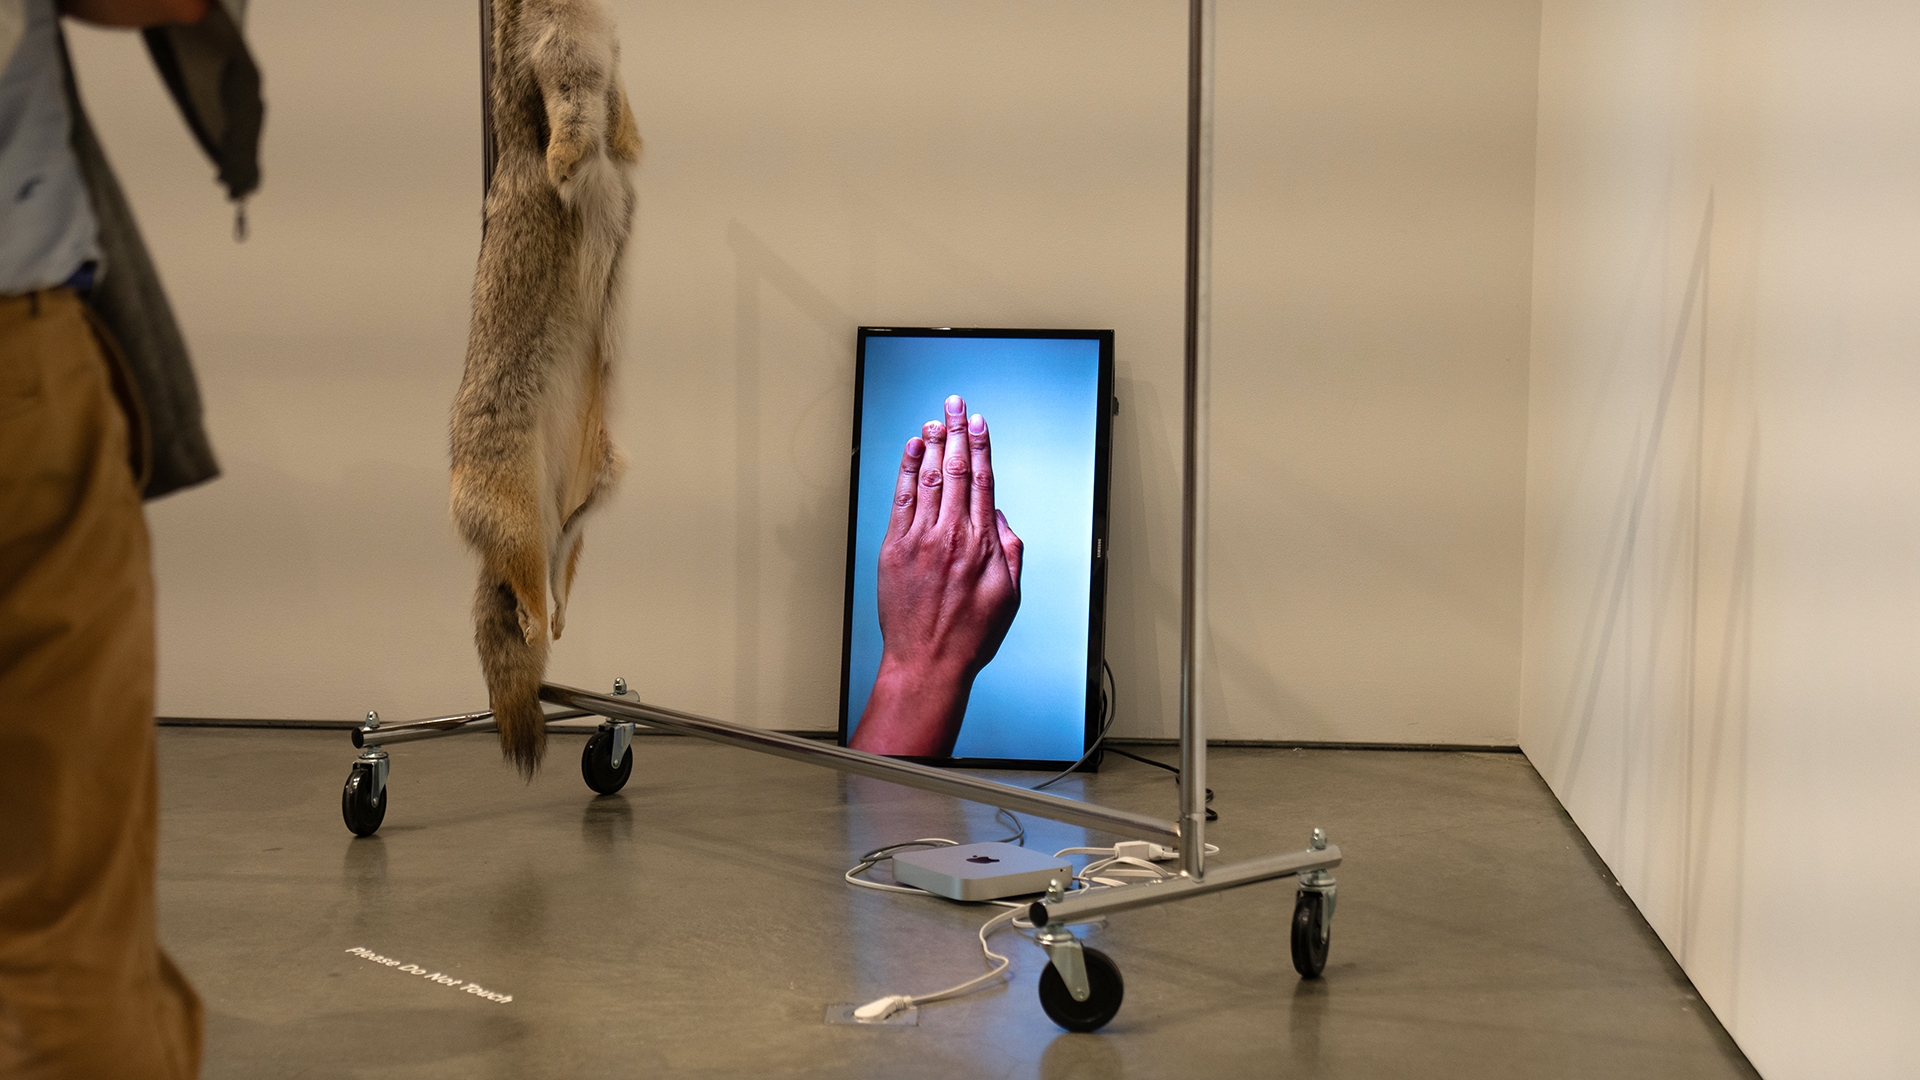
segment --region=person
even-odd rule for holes
[[[855,749],[893,756],[949,758],[958,737],[975,677],[996,655],[1018,611],[1024,544],[995,505],[990,436],[985,416],[967,413],[965,401],[957,395],[946,398],[943,421],[930,422],[904,446],[886,534],[880,549],[876,593],[883,654],[868,702],[848,744]]]
[[[158,812],[154,722],[154,594],[142,500],[209,478],[217,472],[199,422],[199,403],[180,336],[122,195],[79,106],[57,21],[62,13],[104,25],[148,27],[147,44],[194,131],[236,200],[257,185],[258,81],[231,14],[205,0],[59,0],[0,0],[0,1077],[22,1080],[93,1077],[180,1080],[198,1075],[203,1008],[188,982],[157,944],[154,894]]]

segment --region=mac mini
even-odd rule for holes
[[[1074,873],[1068,860],[1003,842],[988,842],[910,851],[892,856],[892,872],[896,881],[948,898],[963,901],[982,901],[1044,892],[1055,878],[1069,885]]]

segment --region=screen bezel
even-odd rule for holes
[[[949,338],[1064,339],[1096,341],[1099,345],[1097,397],[1102,404],[1097,416],[1091,532],[1088,545],[1089,613],[1083,753],[1092,749],[1100,735],[1106,569],[1109,555],[1108,533],[1112,422],[1118,408],[1114,393],[1114,331],[1108,330],[915,327],[863,327],[858,328],[853,408],[838,735],[838,745],[847,746],[852,725],[849,709],[860,477],[867,342],[872,336]],[[949,766],[1032,769],[1062,769],[1075,764],[1073,760],[945,757],[905,759]],[[1098,754],[1085,763],[1087,769],[1098,768]],[[887,452],[898,454],[897,446]]]

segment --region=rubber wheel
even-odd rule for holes
[[[377,796],[373,795],[374,779],[371,765],[355,763],[343,788],[342,801],[342,814],[347,828],[357,836],[364,837],[372,835],[382,823],[386,806],[386,793],[384,789]]]
[[[613,735],[612,730],[596,730],[589,738],[582,754],[581,765],[583,779],[589,788],[601,795],[611,795],[622,789],[631,775],[635,750],[630,744],[617,769],[612,763]]]
[[[1095,949],[1082,947],[1090,994],[1085,1002],[1073,999],[1056,967],[1049,962],[1039,977],[1038,988],[1041,1005],[1047,1016],[1060,1026],[1071,1032],[1092,1032],[1106,1025],[1119,1011],[1124,995],[1124,983],[1118,968],[1105,954]]]
[[[1318,892],[1302,890],[1297,893],[1292,923],[1291,946],[1293,965],[1302,978],[1312,979],[1320,976],[1325,967],[1330,943],[1327,931],[1324,896]]]

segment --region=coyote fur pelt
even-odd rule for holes
[[[600,0],[493,0],[493,79],[490,102],[498,157],[487,199],[465,369],[451,414],[451,510],[454,523],[482,563],[473,611],[476,643],[504,755],[530,779],[544,754],[546,731],[537,695],[552,639],[561,636],[567,599],[581,552],[583,517],[606,497],[625,466],[606,429],[620,260],[630,229],[635,196],[628,170],[639,154],[639,135],[617,72],[618,49],[609,15]]]

